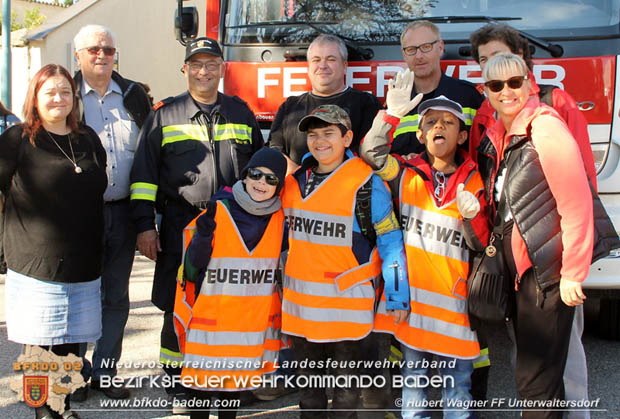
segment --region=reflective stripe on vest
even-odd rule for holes
[[[157,185],[144,182],[137,182],[130,185],[130,200],[136,200],[140,199],[143,200],[147,200],[155,202],[157,194],[158,187]]]
[[[285,270],[282,316],[282,331],[287,334],[304,337],[309,341],[324,342],[361,339],[369,333],[372,328],[375,293],[371,280],[381,273],[381,261],[375,248],[372,253],[369,261],[360,265],[352,251],[354,216],[354,209],[357,191],[369,180],[372,173],[371,168],[358,158],[347,159],[306,198],[302,198],[297,180],[292,176],[287,177],[282,198],[284,211],[289,225],[289,253]]]
[[[187,324],[182,375],[190,387],[205,389],[203,384],[208,383],[207,388],[226,390],[248,389],[258,385],[236,381],[260,376],[264,373],[273,371],[280,345],[281,303],[275,279],[280,255],[284,220],[282,210],[274,213],[259,243],[253,251],[248,250],[226,206],[218,200],[215,217],[216,228],[214,232],[213,249],[205,278],[188,319],[183,319],[183,301],[175,305],[175,313],[180,317],[178,325]],[[184,241],[189,244],[196,223],[192,221],[185,232]]]
[[[408,261],[416,261],[408,264],[411,305],[411,312],[405,322],[395,326],[392,316],[387,315],[384,295],[382,297],[375,319],[375,330],[391,332],[398,340],[407,346],[419,350],[462,359],[475,359],[479,354],[480,350],[475,332],[471,331],[467,314],[466,293],[469,254],[462,232],[462,222],[455,200],[438,207],[423,179],[412,170],[404,170],[400,184],[401,219],[404,232],[405,247]],[[466,184],[465,189],[473,193],[478,192],[483,186],[479,174],[475,173]]]

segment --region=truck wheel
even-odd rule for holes
[[[620,340],[620,300],[615,299],[601,298],[600,302],[599,321],[599,336],[605,339],[616,340]]]

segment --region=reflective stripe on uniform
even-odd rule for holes
[[[289,223],[289,238],[320,245],[335,246],[349,246],[352,241],[353,227],[353,218],[346,216],[339,216],[310,211],[294,208],[285,208],[284,212]]]
[[[165,366],[169,363],[176,363],[179,367],[183,360],[183,355],[179,352],[172,351],[164,347],[160,347],[160,360]]]
[[[329,309],[324,307],[318,308],[305,306],[293,303],[285,299],[282,306],[283,313],[289,314],[299,318],[314,322],[342,322],[362,324],[367,324],[373,320],[373,314],[367,310],[348,310],[340,308]],[[373,301],[369,300],[371,307]]]
[[[473,120],[477,112],[476,108],[464,107],[462,108],[466,119],[465,123],[467,126],[471,126],[473,124]]]
[[[279,258],[267,259],[230,258],[222,257],[217,258],[212,258],[205,272],[205,275],[200,292],[201,295],[209,296],[222,295],[247,297],[245,296],[267,296],[272,294],[274,285],[277,281],[278,270],[277,267]],[[253,285],[251,286],[241,286],[243,285]]]
[[[262,364],[262,356],[254,357],[253,358],[228,356],[224,357],[218,356],[211,357],[204,355],[185,354],[184,365],[199,369],[202,369],[210,371],[255,371],[260,369]],[[191,343],[187,342],[188,347],[191,347]]]
[[[130,189],[130,200],[147,200],[155,202],[156,200],[158,185],[153,184],[144,182],[137,182],[131,184]]]
[[[402,228],[404,232],[405,245],[420,249],[426,252],[441,256],[448,257],[463,262],[469,262],[469,251],[467,247],[465,239],[462,233],[462,222],[458,219],[435,211],[431,211],[415,206],[402,203],[401,210]]]
[[[407,322],[410,327],[449,337],[466,341],[477,342],[476,334],[471,329],[468,325],[460,325],[428,316],[421,315],[412,311],[407,318]],[[386,304],[384,300],[381,300],[379,304],[377,312],[382,314],[386,313]],[[411,304],[416,304],[413,300]]]
[[[400,119],[400,121],[394,132],[393,136],[394,138],[401,134],[408,133],[414,133],[418,131],[418,126],[419,114],[415,114],[413,115],[407,115]]]
[[[244,124],[235,124],[230,123],[226,124],[216,124],[214,128],[214,141],[235,140],[235,142],[250,144],[252,141],[252,127]]]
[[[201,125],[191,124],[184,124],[180,125],[170,125],[162,127],[162,138],[161,147],[164,147],[165,145],[181,141],[191,140],[196,141],[209,141],[208,134]]]
[[[486,367],[490,366],[489,350],[487,346],[486,348],[481,349],[480,354],[476,359],[474,359],[473,365],[474,369]]]
[[[407,115],[401,119],[393,134],[394,138],[401,134],[410,133],[414,133],[418,131],[419,127],[419,114],[414,114],[412,115]],[[470,127],[473,123],[473,120],[475,116],[477,111],[475,108],[467,107],[462,108],[465,119],[465,125]]]
[[[391,345],[390,348],[389,361],[392,363],[397,363],[403,359],[403,355],[401,351],[396,347],[393,345]]]
[[[189,331],[187,338],[187,342],[214,345],[230,345],[232,341],[236,345],[244,345],[248,346],[257,345],[261,345],[264,343],[266,332],[251,332],[247,331],[241,332],[230,332],[218,331],[216,332],[193,329]],[[193,320],[200,319],[194,316]]]
[[[443,309],[457,313],[466,313],[467,309],[467,301],[460,298],[447,296],[439,293],[411,286],[410,291],[411,299],[412,303],[419,302],[436,307],[439,307]]]

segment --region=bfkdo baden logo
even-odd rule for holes
[[[61,356],[37,346],[25,345],[23,352],[13,364],[13,369],[15,373],[10,382],[10,386],[26,404],[35,408],[46,405],[61,416],[65,411],[65,398],[78,389],[86,385],[80,372],[82,368],[82,359],[73,354]]]
[[[32,407],[40,407],[44,405],[48,398],[48,376],[23,376],[23,397],[26,404]]]

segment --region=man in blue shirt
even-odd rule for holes
[[[104,210],[104,264],[101,283],[102,305],[102,336],[97,342],[93,353],[92,366],[85,360],[83,374],[86,381],[91,377],[91,388],[101,391],[108,397],[115,399],[124,399],[130,396],[128,389],[112,387],[103,388],[98,384],[101,376],[115,376],[117,372],[115,365],[121,355],[123,335],[129,312],[129,281],[136,247],[136,229],[130,217],[129,202],[129,176],[137,143],[139,131],[151,108],[147,94],[139,83],[124,78],[114,71],[115,47],[114,35],[109,29],[98,25],[88,25],[80,29],[74,40],[77,60],[81,70],[74,77],[77,84],[81,118],[88,125],[96,131],[107,154],[108,186],[104,194],[105,205]],[[81,401],[87,398],[87,388],[83,387],[72,395],[72,400]],[[80,354],[85,355],[86,349],[84,344]]]

